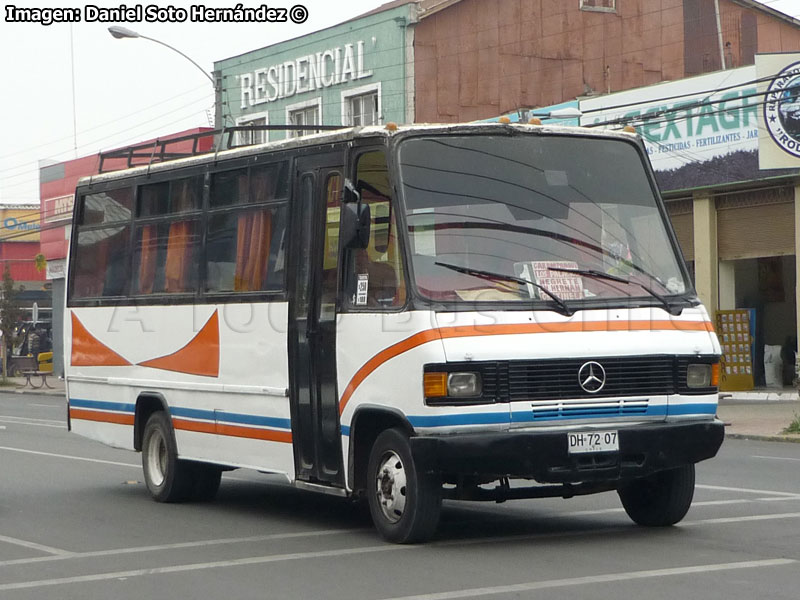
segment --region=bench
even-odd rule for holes
[[[34,389],[39,389],[43,387],[46,387],[50,389],[55,389],[47,383],[47,376],[53,375],[52,371],[27,370],[22,372],[23,376],[26,378],[26,382],[23,387],[29,386]],[[41,385],[35,385],[31,379],[33,377],[41,377]]]

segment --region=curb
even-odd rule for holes
[[[52,390],[26,389],[15,389],[8,392],[24,395],[52,396],[65,397],[66,393],[65,390],[54,389]]]
[[[800,443],[800,436],[796,435],[765,435],[755,434],[733,433],[729,433],[725,432],[725,438],[738,439],[756,441],[782,442],[791,443]]]

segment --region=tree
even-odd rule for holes
[[[46,269],[47,261],[43,254],[39,253],[34,257],[35,267],[39,273]]]
[[[14,281],[11,275],[8,265],[6,264],[4,270],[1,290],[2,294],[0,298],[0,334],[2,334],[2,344],[0,344],[0,354],[2,357],[2,377],[5,382],[7,373],[8,347],[14,343],[15,328],[21,314],[21,308],[18,297],[18,292],[14,288]]]

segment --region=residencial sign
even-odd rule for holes
[[[364,59],[365,41],[358,41],[311,54],[258,69],[237,76],[241,92],[241,109],[292,97],[295,95],[372,77],[373,71],[366,69]]]
[[[758,112],[761,119],[759,142],[759,167],[763,169],[800,168],[800,53],[779,53],[777,54],[760,54],[756,56],[756,73],[759,80],[758,91],[763,94],[763,108]]]
[[[758,178],[757,152],[758,148],[758,114],[760,103],[756,81],[756,68],[748,66],[580,101],[581,125],[610,127],[618,129],[627,124],[633,125],[642,136],[662,190],[677,190]]]

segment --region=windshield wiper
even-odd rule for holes
[[[667,298],[642,283],[631,281],[622,277],[603,272],[598,270],[592,269],[552,267],[548,267],[548,270],[562,272],[573,273],[595,278],[608,280],[631,285],[637,285],[661,302],[669,314],[677,316],[681,314],[683,307],[670,303]]]
[[[533,286],[549,296],[559,308],[558,312],[563,315],[568,317],[573,315],[575,311],[567,305],[565,301],[555,294],[543,286],[527,279],[509,275],[480,270],[437,261],[433,264],[440,266],[462,273],[474,276],[480,278],[495,281],[508,281]]]

